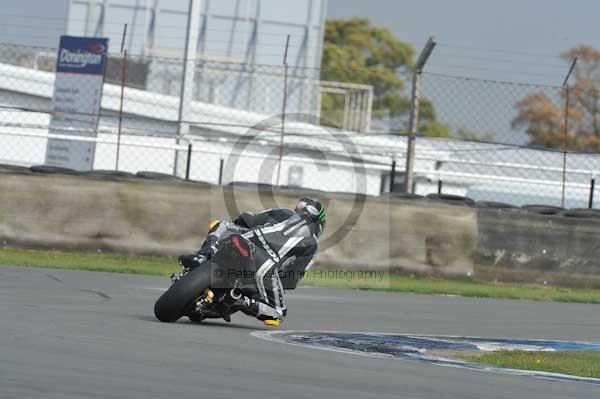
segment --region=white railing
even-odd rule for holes
[[[276,166],[277,157],[269,154],[273,147],[273,143],[266,143],[250,151],[242,153],[232,153],[233,143],[225,139],[217,141],[205,141],[196,136],[185,136],[180,139],[180,144],[176,144],[175,137],[156,136],[122,135],[120,142],[114,133],[100,133],[98,138],[90,137],[51,134],[52,138],[75,141],[94,142],[98,145],[94,169],[113,169],[116,161],[116,148],[120,145],[120,170],[135,172],[146,170],[172,174],[175,169],[176,152],[180,154],[179,176],[212,183],[229,183],[223,181],[223,168],[230,156],[238,156],[240,160],[233,174],[234,180],[262,182],[258,172],[267,161]],[[282,162],[282,171],[296,164],[308,168],[316,165],[327,166],[329,171],[317,170],[322,182],[310,184],[310,188],[326,191],[356,192],[356,178],[348,175],[348,171],[353,171],[357,165],[363,167],[369,176],[367,194],[376,195],[380,194],[381,183],[391,171],[391,158],[389,165],[364,161],[361,166],[352,161],[317,159],[306,157],[284,155]],[[465,180],[472,184],[483,185],[498,182],[536,186],[561,187],[562,180],[504,176],[482,173],[457,172],[423,168],[417,168],[415,172],[432,180],[443,180],[445,184],[464,184]],[[46,140],[50,137],[45,126],[15,126],[0,127],[0,136],[12,139],[21,138],[21,143],[13,142],[11,147],[26,151],[26,145],[33,146],[28,140],[37,140],[36,157],[7,157],[6,153],[12,151],[8,142],[0,147],[0,159],[23,165],[44,164]],[[443,158],[421,155],[417,152],[416,161],[442,162],[551,172],[561,172],[563,168],[512,163],[484,162],[467,160]],[[594,170],[568,169],[566,174],[575,174],[593,177],[598,173]],[[589,189],[589,184],[567,181],[565,187],[577,189]],[[186,170],[187,156],[191,156],[190,169]],[[38,131],[16,131],[12,128],[21,129],[29,129]],[[336,179],[336,174],[343,175],[343,179]],[[287,179],[282,179],[281,184],[287,184]],[[375,177],[370,175],[377,175],[377,182],[373,181]]]

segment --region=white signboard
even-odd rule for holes
[[[71,136],[96,137],[101,101],[105,67],[106,63],[108,39],[61,36],[60,46],[58,54],[53,99],[53,111],[50,127],[50,136],[54,134]],[[64,167],[82,171],[91,170],[93,166],[95,149],[95,143],[91,142],[49,138],[46,153],[46,165]]]

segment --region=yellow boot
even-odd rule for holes
[[[268,319],[263,321],[264,325],[271,327],[278,327],[280,324],[280,320],[278,319]]]

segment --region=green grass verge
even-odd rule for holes
[[[41,250],[10,248],[1,248],[0,253],[0,264],[44,268],[97,271],[108,272],[153,275],[168,275],[180,269],[175,260],[166,258],[154,257],[129,256],[124,254],[110,253],[72,252],[52,250]]]
[[[492,365],[505,368],[558,373],[585,377],[600,378],[600,351],[557,352],[504,351],[500,351],[479,355],[458,355],[460,359],[475,363]]]
[[[486,283],[469,280],[453,280],[424,277],[383,274],[364,274],[341,271],[324,270],[316,268],[307,273],[302,281],[302,285],[339,288],[407,292],[426,294],[435,294],[512,299],[590,303],[600,303],[600,290],[567,288],[536,285],[493,283]],[[67,269],[167,276],[180,269],[175,259],[156,257],[130,256],[122,254],[109,253],[73,252],[46,250],[21,249],[4,247],[0,249],[0,264],[33,267]]]
[[[381,281],[375,277],[364,280],[359,278],[345,279],[341,277],[326,277],[327,271],[316,270],[312,273],[309,272],[302,285],[310,285],[328,287],[361,289],[418,293],[423,294],[455,295],[469,297],[531,300],[588,303],[600,303],[600,290],[590,289],[568,288],[527,284],[499,283],[490,283],[467,280],[446,279],[426,277],[394,275],[386,274]]]

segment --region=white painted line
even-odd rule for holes
[[[533,339],[514,339],[520,341],[532,341],[532,346],[524,343],[509,343],[497,342],[511,338],[491,338],[468,336],[443,336],[423,334],[408,334],[386,333],[330,331],[312,331],[290,330],[266,331],[253,331],[250,335],[264,340],[301,347],[305,347],[332,352],[379,358],[394,359],[402,359],[399,355],[373,352],[367,352],[344,348],[315,345],[288,341],[282,337],[287,336],[310,334],[352,334],[370,336],[396,336],[414,339],[421,339],[440,342],[459,343],[465,343],[475,346],[484,351],[489,351],[506,349],[513,350],[539,350],[546,351],[555,349],[538,345],[545,343],[551,344],[564,343],[594,346],[600,346],[598,343],[575,341],[568,341]],[[477,364],[455,359],[426,355],[426,349],[411,345],[405,347],[407,351],[416,351],[401,354],[406,359],[411,359],[425,361],[435,365],[480,371],[532,377],[547,380],[563,382],[573,382],[600,385],[600,378],[583,377],[550,372],[510,369]],[[482,339],[486,342],[476,342]]]

